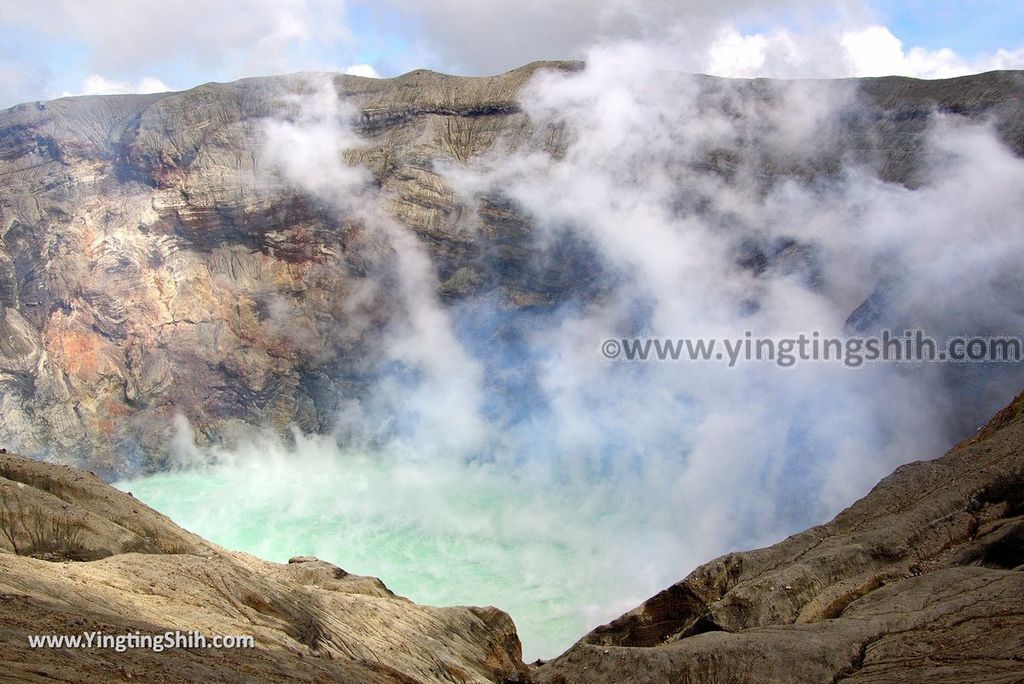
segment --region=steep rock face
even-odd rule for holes
[[[295,115],[289,96],[310,90],[317,76],[294,76],[205,85],[186,92],[157,95],[73,98],[21,105],[0,113],[0,442],[35,456],[54,454],[106,474],[123,472],[128,464],[159,468],[176,414],[187,416],[201,439],[216,440],[238,423],[319,431],[332,426],[340,399],[359,396],[373,371],[376,333],[388,318],[390,302],[385,287],[363,296],[370,271],[387,259],[388,247],[357,222],[272,179],[263,155],[262,132],[266,120]],[[347,161],[371,170],[380,208],[413,231],[432,257],[441,298],[452,301],[480,293],[510,308],[527,308],[590,294],[598,275],[584,253],[570,246],[541,258],[528,217],[502,195],[479,198],[479,210],[469,210],[444,180],[435,164],[464,164],[488,152],[539,148],[556,155],[565,145],[564,133],[532,122],[517,104],[521,92],[538,69],[581,69],[580,63],[535,64],[493,78],[458,78],[420,70],[389,80],[330,76],[336,90],[356,108],[362,144],[346,152]],[[765,183],[788,176],[813,177],[837,172],[841,158],[856,158],[890,181],[915,185],[921,164],[921,139],[935,110],[994,121],[1004,141],[1019,153],[1024,147],[1020,73],[1005,72],[930,83],[898,78],[858,81],[859,103],[828,148],[808,162],[767,155],[760,162]],[[725,93],[768,102],[786,85],[692,77],[710,106],[719,106]],[[768,249],[752,244],[740,260],[750,269],[764,269],[769,260],[807,261],[795,244]],[[717,149],[688,162],[702,172],[727,176],[735,171],[735,153]]]
[[[1024,394],[975,435],[938,460],[903,466],[829,523],[798,534],[770,548],[726,555],[705,565],[620,618],[589,633],[563,655],[535,671],[538,682],[708,682],[731,681],[786,682],[912,682],[1019,681],[1024,674],[1024,467]]]
[[[352,575],[329,563],[303,557],[283,566],[222,549],[177,527],[167,518],[85,472],[4,454],[0,459],[0,667],[4,681],[227,681],[474,682],[503,681],[525,672],[512,619],[496,608],[432,608],[415,604],[390,592],[379,579]],[[170,630],[195,631],[207,636],[248,635],[255,637],[256,649],[174,649],[158,653],[143,649],[119,653],[109,649],[30,649],[28,635],[42,634],[80,635],[86,632],[162,634]]]
[[[0,114],[0,381],[3,385],[0,442],[39,456],[54,451],[107,473],[121,469],[124,457],[161,454],[173,414],[184,413],[202,435],[215,435],[235,421],[318,430],[331,426],[337,400],[357,392],[373,353],[361,331],[385,321],[387,302],[377,299],[356,306],[346,300],[384,248],[353,225],[280,184],[263,182],[261,129],[267,119],[288,114],[288,95],[309,88],[310,79],[295,77],[203,86],[183,94],[72,99],[20,106]],[[460,79],[419,71],[388,82],[337,76],[334,86],[362,111],[361,129],[369,143],[351,161],[371,166],[381,187],[381,200],[394,215],[435,242],[439,261],[464,261],[473,244],[453,230],[453,198],[430,168],[431,159],[461,159],[524,127],[513,98],[534,69],[530,67],[495,79]]]

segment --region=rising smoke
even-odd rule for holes
[[[326,81],[292,103],[294,117],[267,123],[266,159],[279,179],[370,230],[383,245],[370,276],[352,293],[354,326],[376,338],[375,381],[364,394],[344,401],[335,435],[254,436],[233,449],[180,446],[189,463],[206,462],[205,470],[161,474],[131,488],[176,518],[218,541],[278,559],[290,553],[314,553],[354,571],[381,575],[393,588],[423,602],[495,604],[513,613],[530,656],[552,656],[587,629],[608,620],[722,551],[762,545],[835,514],[900,463],[936,456],[1010,397],[1021,381],[1019,368],[1006,366],[955,373],[935,366],[742,365],[686,363],[616,364],[600,356],[599,341],[619,335],[706,336],[843,334],[856,307],[872,296],[882,312],[856,325],[924,328],[934,335],[1017,333],[1021,329],[1024,163],[1003,146],[991,128],[937,115],[924,135],[926,154],[912,187],[879,179],[872,140],[836,156],[843,136],[869,135],[856,125],[863,111],[854,83],[725,82],[680,75],[667,46],[626,43],[591,51],[583,72],[540,72],[520,98],[535,134],[512,149],[498,148],[467,163],[435,166],[471,213],[498,195],[529,220],[539,273],[555,250],[572,250],[562,275],[575,285],[554,301],[527,309],[512,309],[499,291],[443,302],[434,263],[416,234],[390,217],[369,172],[345,163],[345,152],[363,144],[353,125],[357,115]],[[386,325],[360,325],[357,311],[386,298]]]

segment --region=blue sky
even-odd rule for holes
[[[974,57],[995,51],[1000,48],[1009,49],[1024,47],[1024,2],[1004,0],[993,1],[935,0],[904,0],[890,3],[872,3],[881,22],[889,26],[895,34],[909,44],[935,49],[948,47],[965,56]]]
[[[498,73],[535,59],[580,58],[596,46],[614,40],[674,40],[680,47],[676,68],[735,76],[821,77],[895,73],[924,77],[942,77],[990,68],[1024,68],[1024,3],[1017,1],[902,0],[885,4],[871,0],[776,0],[768,3],[749,0],[494,0],[484,3],[461,0],[346,0],[242,0],[214,5],[197,1],[109,0],[89,5],[72,0],[39,0],[31,5],[13,0],[0,0],[0,106],[70,94],[182,89],[210,81],[304,70],[346,70],[389,77],[420,66],[461,74]]]

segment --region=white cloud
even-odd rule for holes
[[[709,49],[708,62],[708,71],[715,74],[726,74],[743,77],[756,75],[764,66],[768,49],[768,38],[761,34],[743,35],[735,31],[730,31],[723,34],[721,38]]]
[[[968,59],[947,48],[933,50],[905,45],[887,26],[879,25],[861,0],[835,0],[813,3],[802,0],[777,0],[759,3],[746,0],[694,0],[684,3],[661,0],[567,0],[557,3],[534,0],[498,0],[470,5],[460,0],[383,0],[401,13],[416,31],[408,36],[424,65],[467,74],[498,73],[538,59],[585,59],[594,49],[633,39],[660,43],[671,49],[659,50],[662,68],[735,77],[827,78],[858,76],[903,75],[924,78],[942,78],[1000,68],[1020,68],[1024,63],[1024,49],[1008,49]],[[768,27],[761,31],[743,31],[744,24]],[[786,17],[801,18],[796,24]]]
[[[1000,49],[988,59],[988,66],[992,69],[1006,70],[1009,69],[1024,69],[1024,48],[1013,50]]]
[[[708,50],[704,63],[695,70],[714,75],[739,78],[750,78],[771,75],[788,76],[802,71],[807,75],[817,75],[803,66],[806,49],[787,31],[778,31],[768,35],[758,33],[745,35],[732,28],[719,32],[718,37]],[[815,67],[820,70],[825,64],[818,60]]]
[[[968,60],[949,48],[930,50],[920,47],[907,47],[889,28],[881,25],[870,25],[862,28],[848,29],[839,28],[798,33],[780,30],[767,34],[761,33],[743,34],[731,26],[719,32],[697,70],[720,76],[731,77],[826,78],[887,76],[897,75],[928,79],[947,78],[997,69],[1024,68],[1024,50],[1000,50],[995,53]]]
[[[77,94],[84,95],[138,94],[169,92],[171,88],[155,77],[147,76],[134,83],[111,80],[97,74],[92,74],[84,80],[79,93],[64,93],[65,96]]]
[[[87,51],[84,66],[119,79],[131,80],[139,77],[139,71],[154,73],[154,65],[175,62],[174,68],[198,69],[216,79],[268,74],[324,67],[318,57],[324,49],[346,45],[352,38],[348,28],[345,3],[329,0],[245,0],[229,3],[211,3],[195,0],[168,3],[155,0],[110,0],[98,6],[73,0],[42,0],[30,4],[8,0],[0,0],[0,16],[6,26],[39,33],[58,44],[69,44]]]
[[[677,43],[693,56],[703,55],[708,45],[708,38],[726,21],[769,21],[773,13],[805,8],[824,14],[833,11],[845,14],[858,14],[859,0],[836,0],[813,2],[809,0],[773,0],[766,2],[751,0],[689,0],[685,3],[674,0],[564,0],[557,2],[542,0],[494,0],[484,3],[468,3],[463,0],[383,0],[404,15],[417,32],[412,38],[425,58],[439,62],[441,68],[476,74],[498,73],[540,59],[580,59],[594,44],[625,39],[679,37]]]
[[[970,73],[972,69],[956,52],[947,48],[931,51],[918,47],[906,51],[902,42],[887,27],[876,25],[860,30],[843,33],[839,43],[845,50],[851,66],[851,75],[870,76],[904,75],[925,78],[946,78]]]
[[[369,64],[356,64],[348,67],[343,70],[345,74],[370,78],[380,78],[381,76],[373,66]]]
[[[20,57],[0,50],[0,108],[11,106],[19,103],[41,98],[51,86],[53,75],[51,70],[44,66],[32,64]]]

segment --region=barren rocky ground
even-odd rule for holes
[[[498,682],[525,669],[520,660],[520,647],[511,618],[497,608],[429,608],[394,595],[379,579],[352,575],[331,564],[311,558],[297,558],[284,566],[223,549],[179,528],[167,518],[87,472],[3,454],[0,467],[0,680],[25,682],[206,681]],[[29,634],[80,634],[91,631],[121,634],[136,631],[160,635],[170,630],[195,631],[207,635],[252,635],[257,649],[203,649],[163,651],[133,650],[120,654],[110,650],[30,649]]]
[[[178,528],[168,519],[84,471],[9,455],[0,456],[0,657],[5,681],[140,681],[553,682],[986,682],[1019,682],[1024,676],[1024,394],[975,435],[938,460],[904,465],[836,519],[765,549],[726,555],[705,565],[620,618],[588,634],[562,656],[529,669],[521,663],[519,642],[511,618],[496,608],[429,608],[395,596],[378,579],[352,576],[332,564],[300,557],[283,566],[222,549]],[[255,635],[257,650],[172,650],[157,654],[142,650],[118,654],[108,650],[31,650],[26,637],[36,633],[77,634],[85,631],[161,633],[169,629],[227,635]]]

